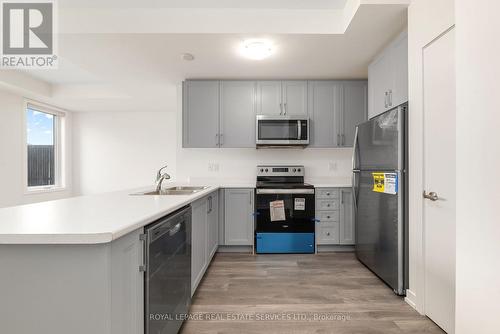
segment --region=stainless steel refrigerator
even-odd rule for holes
[[[407,120],[408,104],[403,104],[359,125],[356,130],[353,161],[353,190],[356,226],[356,254],[358,259],[379,277],[399,295],[404,295],[408,286],[408,183]]]

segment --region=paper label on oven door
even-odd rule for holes
[[[304,211],[305,209],[305,198],[295,198],[294,203],[294,210],[299,210]]]
[[[284,201],[282,200],[276,200],[278,201],[273,201],[269,203],[270,209],[270,216],[271,222],[276,221],[284,221],[286,220],[284,206]]]
[[[398,173],[372,173],[373,179],[373,191],[376,192],[388,194],[398,194]]]

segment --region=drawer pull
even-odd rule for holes
[[[327,192],[326,195],[329,196],[330,196],[330,192]]]
[[[332,218],[328,215],[327,218],[328,219]]]
[[[329,236],[330,236],[330,232],[327,232],[326,235]]]
[[[330,204],[327,204],[327,207],[330,207]]]

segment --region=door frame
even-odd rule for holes
[[[426,220],[426,200],[422,198],[422,272],[421,272],[423,281],[422,282],[423,289],[422,292],[422,296],[424,315],[427,314],[425,307],[427,301],[425,297],[426,293],[426,275],[427,265],[426,256],[427,258],[426,249],[426,241],[425,236],[428,223]],[[425,126],[427,111],[423,102],[423,111],[422,118],[423,116],[422,141],[423,148],[422,165],[422,191],[432,191],[426,188],[426,157],[426,142],[427,140],[425,132]],[[422,48],[422,69],[424,74],[425,66],[425,62],[424,51],[449,33],[455,30],[455,24],[440,34]],[[424,92],[425,76],[422,73],[422,89]],[[423,92],[422,97],[425,102],[425,95]],[[455,128],[456,130],[456,123]]]
[[[425,20],[427,12],[437,8],[430,8],[431,3],[425,2],[418,2],[409,6],[409,42],[408,46],[409,66],[409,159],[408,167],[409,171],[409,180],[408,185],[410,190],[409,195],[409,287],[405,301],[421,314],[425,315],[424,299],[425,291],[424,234],[424,223],[423,215],[424,205],[422,193],[424,189],[424,177],[423,164],[424,157],[423,80],[423,49],[455,26],[454,11],[453,6],[446,5],[438,9],[439,13],[433,14],[440,19],[430,23]]]

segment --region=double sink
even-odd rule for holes
[[[153,191],[136,194],[137,195],[190,195],[195,193],[206,189],[210,187],[207,186],[174,186],[176,187],[171,187],[163,189],[160,191]]]

